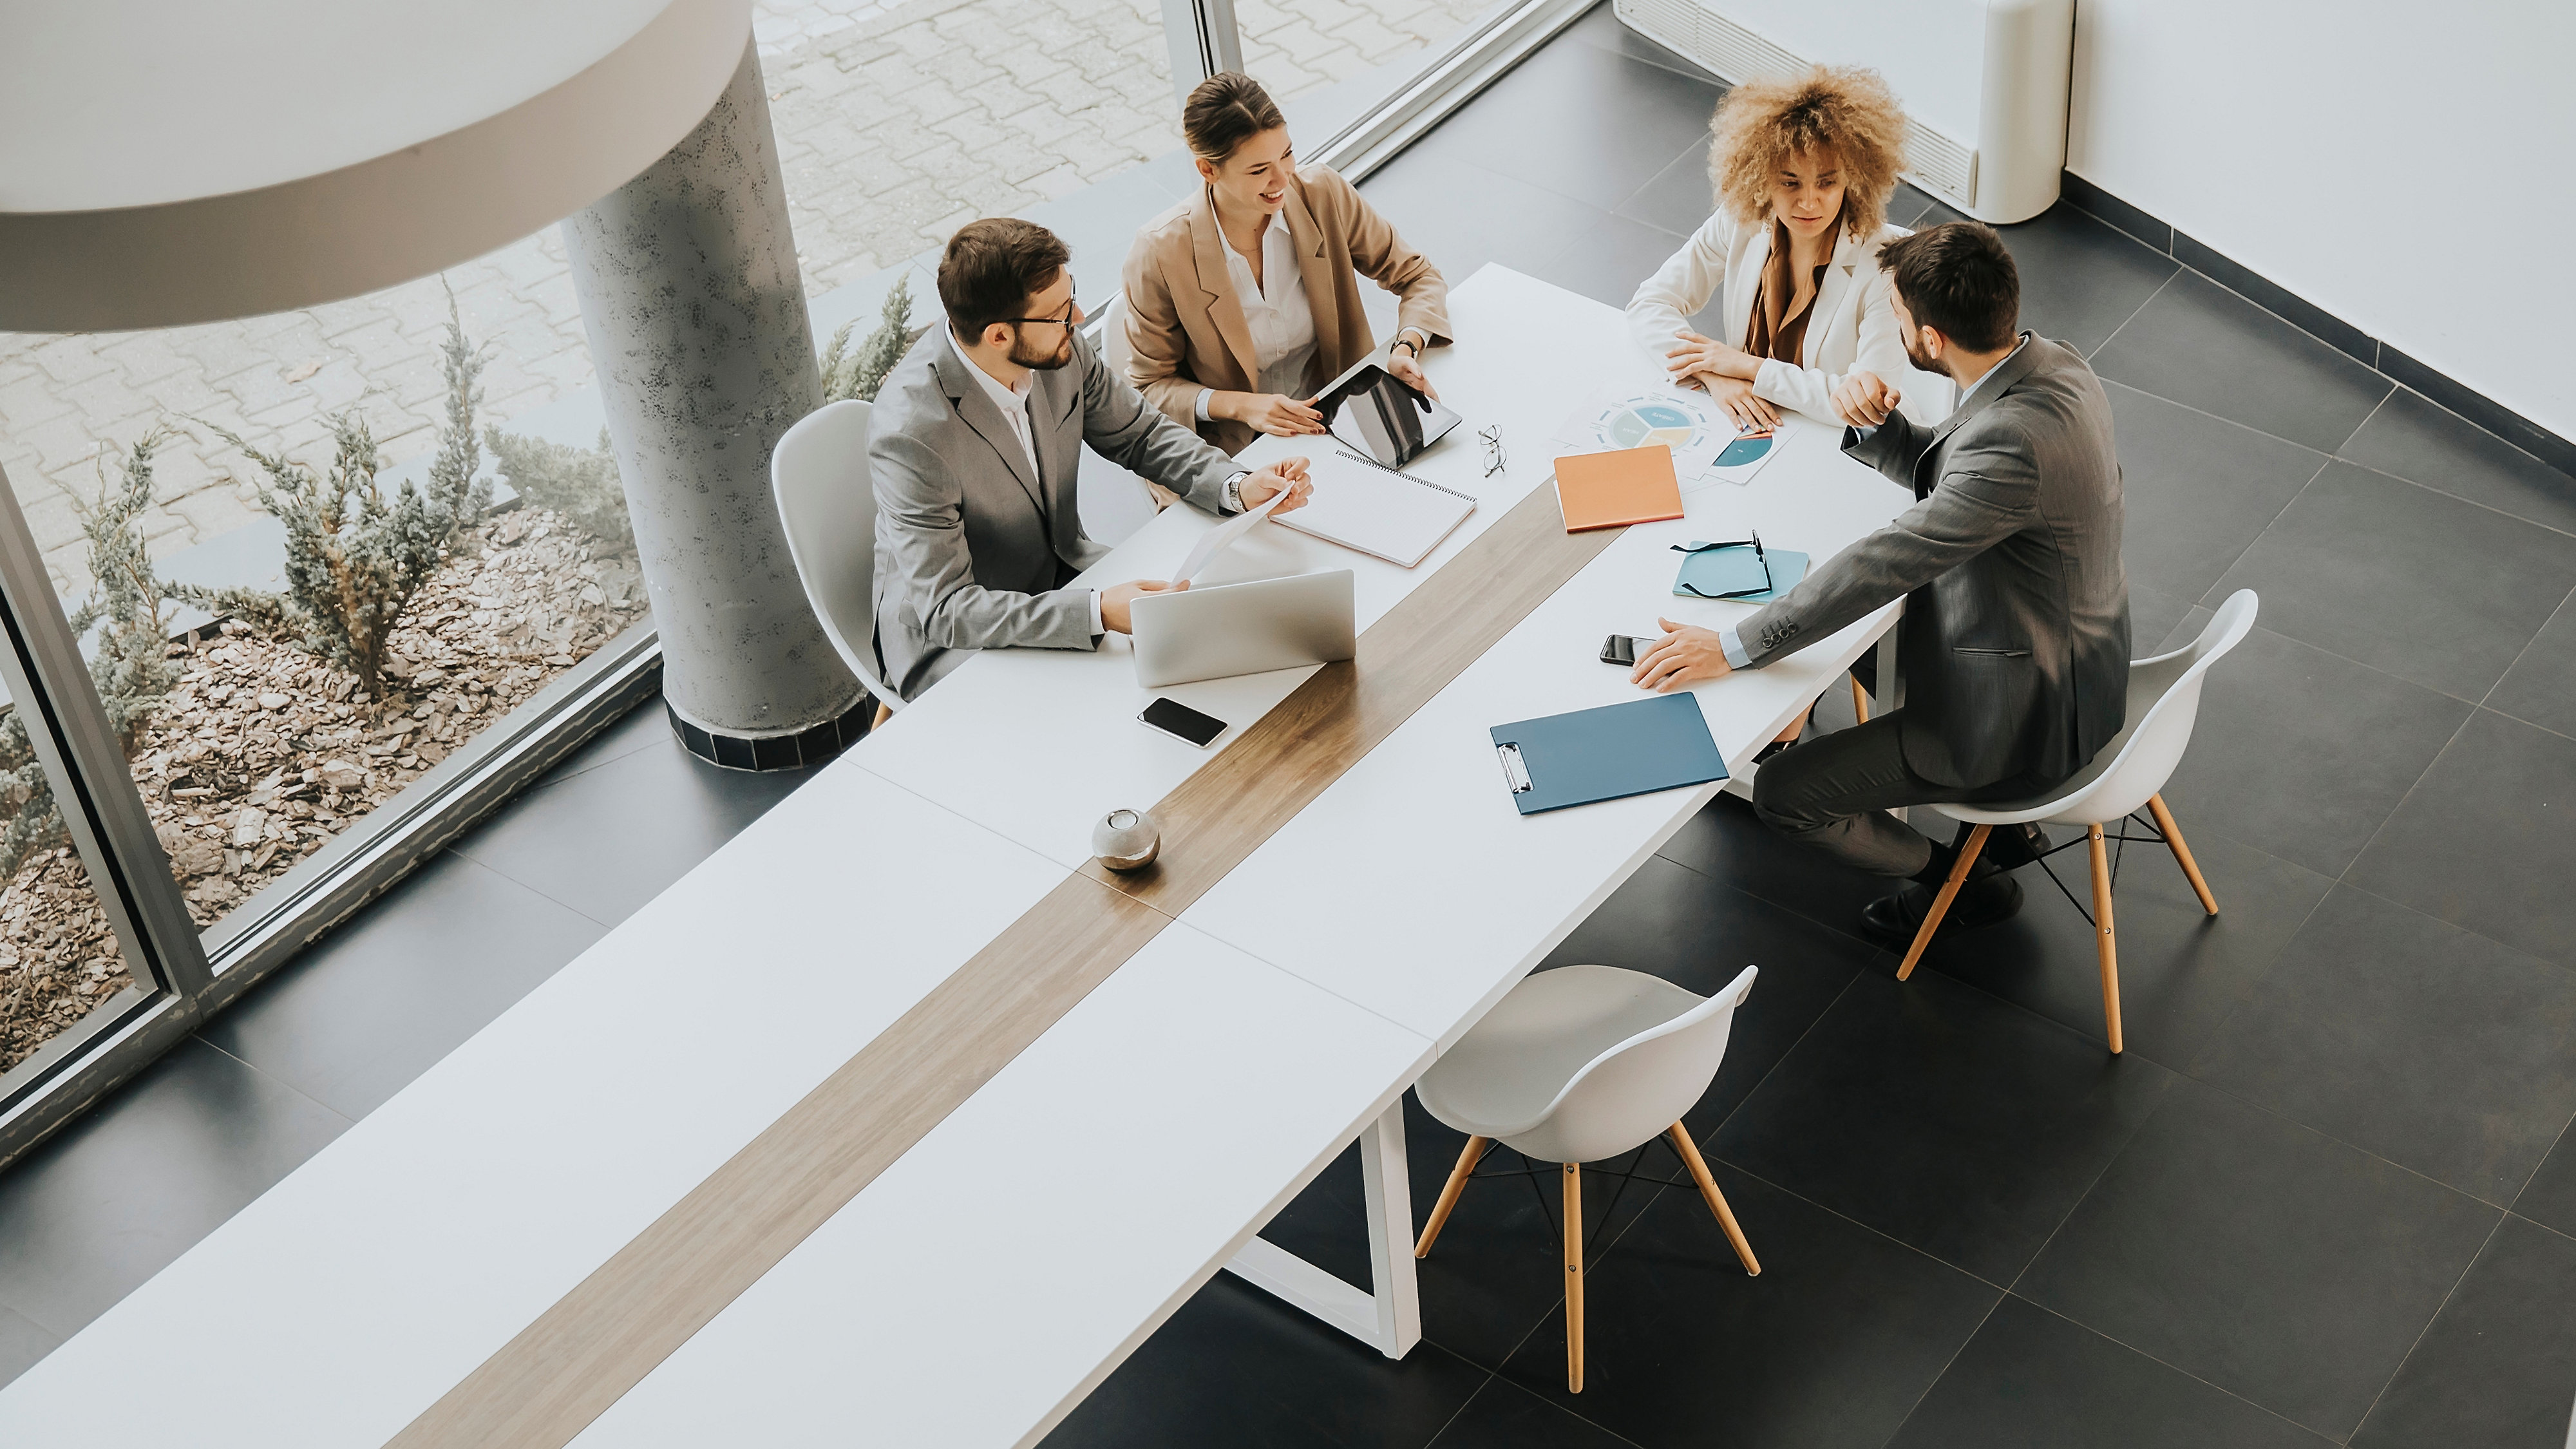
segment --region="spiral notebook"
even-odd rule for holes
[[[1273,522],[1412,569],[1477,509],[1476,499],[1404,473],[1363,462],[1337,450],[1310,460],[1308,474],[1313,486],[1309,502],[1301,508],[1271,516]]]

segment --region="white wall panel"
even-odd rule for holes
[[[1796,54],[1877,68],[1897,92],[1911,116],[1972,146],[1978,135],[1986,5],[1977,0],[1841,0],[1826,5],[1813,0],[1720,0],[1718,9]]]
[[[2576,5],[2562,0],[2456,0],[2443,4],[2360,0],[2080,0],[2068,169],[2398,349],[2565,437],[2576,437],[2576,294],[2562,256],[2576,230],[2575,89]]]

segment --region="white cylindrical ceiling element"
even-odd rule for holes
[[[594,202],[651,166],[703,119],[739,65],[750,30],[750,0],[299,0],[32,0],[0,7],[0,331],[104,331],[201,323],[312,306],[412,280],[512,242]]]

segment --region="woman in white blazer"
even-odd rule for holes
[[[1834,391],[1855,370],[1872,374],[1899,394],[1901,411],[1927,427],[1952,411],[1956,389],[1946,378],[1912,368],[1893,308],[1890,282],[1875,264],[1878,248],[1907,232],[1885,222],[1885,207],[1901,169],[1905,119],[1897,100],[1873,70],[1816,68],[1796,80],[1748,82],[1727,93],[1713,116],[1710,173],[1718,208],[1683,248],[1638,288],[1626,310],[1636,340],[1665,363],[1674,382],[1705,389],[1739,425],[1769,427],[1786,408],[1832,423]],[[1721,338],[1703,337],[1688,324],[1715,297]]]

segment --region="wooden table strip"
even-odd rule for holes
[[[1352,663],[1326,666],[1154,807],[1164,843],[1152,868],[1122,875],[1090,861],[1085,872],[1173,916],[1184,911],[1603,550],[1624,530],[1566,534],[1553,487],[1542,485],[1362,634]]]
[[[1538,488],[1364,633],[1355,662],[1325,668],[1155,807],[1165,844],[1155,869],[1122,878],[1093,865],[1060,885],[732,1158],[388,1442],[393,1449],[559,1449],[817,1229],[1213,885],[1610,543],[1619,530],[1566,536],[1551,487]]]
[[[1074,874],[389,1442],[394,1446],[562,1446],[823,1223],[1164,927],[1170,918]]]

